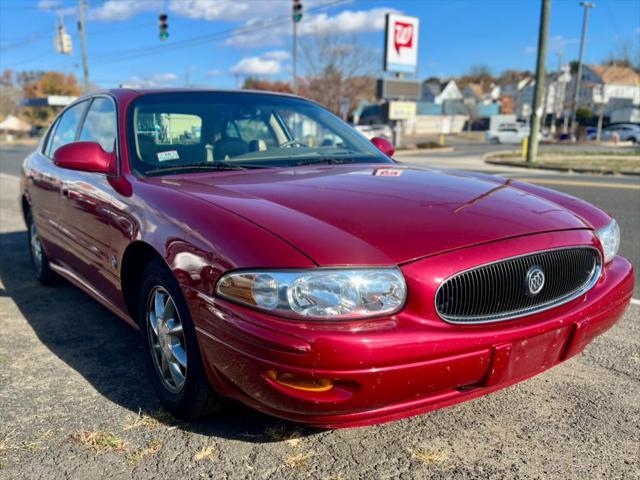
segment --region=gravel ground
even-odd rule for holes
[[[206,421],[180,423],[162,411],[146,379],[137,334],[100,305],[66,283],[49,289],[38,285],[31,275],[23,226],[16,207],[17,187],[15,180],[0,176],[0,467],[0,479],[95,479],[202,478],[229,479],[252,478],[376,479],[393,478],[595,478],[640,479],[640,337],[639,306],[632,306],[621,322],[586,349],[585,353],[531,380],[465,404],[381,426],[332,431],[310,429],[262,415],[237,405]]]

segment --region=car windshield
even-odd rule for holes
[[[388,163],[392,162],[364,137],[335,116],[312,102],[293,97],[245,92],[174,92],[144,95],[138,98],[129,111],[128,128],[131,164],[134,171],[141,175],[180,173],[190,169],[196,171],[247,168],[286,167],[319,163]]]

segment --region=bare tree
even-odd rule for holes
[[[5,70],[0,78],[0,117],[4,118],[9,115],[18,115],[20,110],[20,102],[22,98],[22,90],[15,84],[13,71]]]
[[[363,46],[357,37],[340,35],[333,33],[307,36],[301,43],[301,59],[305,77],[298,79],[299,90],[301,94],[319,102],[335,113],[340,114],[341,105],[344,97],[349,99],[350,106],[349,111],[355,109],[360,99],[373,99],[375,95],[375,81],[372,76],[374,70],[370,65],[375,64],[373,51]]]
[[[627,38],[618,40],[615,50],[610,51],[605,58],[603,63],[607,65],[611,65],[629,67],[640,71],[640,47],[636,44]]]

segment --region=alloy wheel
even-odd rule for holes
[[[43,262],[43,254],[42,245],[39,238],[35,224],[31,222],[29,230],[29,234],[31,251],[33,263],[37,273],[39,274],[42,272]]]
[[[155,367],[164,386],[172,393],[178,393],[184,388],[187,372],[187,354],[182,322],[173,299],[165,288],[158,286],[151,290],[147,301],[146,322],[147,332]]]

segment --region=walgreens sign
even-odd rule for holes
[[[417,67],[418,51],[419,19],[414,17],[409,17],[391,13],[386,15],[385,44],[385,56],[384,67],[385,71],[411,73],[415,72]]]

